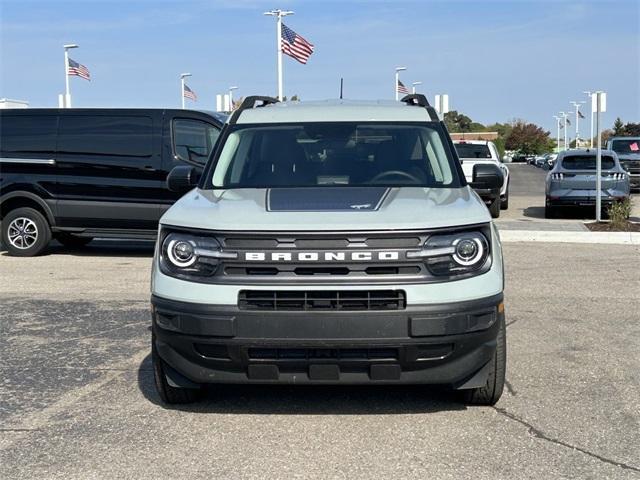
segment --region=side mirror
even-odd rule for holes
[[[166,182],[168,189],[173,192],[180,193],[185,193],[193,188],[198,184],[202,171],[202,170],[196,167],[184,165],[177,166],[172,169],[167,177]]]
[[[501,170],[497,165],[491,164],[477,164],[473,166],[472,182],[471,186],[475,189],[479,189],[492,190],[501,188],[503,181],[503,175]]]

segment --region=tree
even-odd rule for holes
[[[613,128],[613,132],[614,136],[623,136],[625,133],[625,128],[622,121],[619,116],[617,117],[614,123]]]
[[[640,123],[632,123],[628,122],[624,127],[624,134],[627,136],[640,136]]]
[[[454,133],[467,132],[472,131],[471,127],[473,123],[469,117],[454,110],[444,114],[444,122],[447,128],[450,133]]]
[[[540,127],[531,123],[525,123],[522,119],[515,122],[509,135],[506,139],[505,146],[507,150],[515,150],[525,154],[540,154],[548,151],[553,148],[554,142],[550,137],[550,132],[544,130]]]

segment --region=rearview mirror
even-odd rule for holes
[[[501,188],[503,181],[503,175],[501,170],[497,165],[491,164],[477,164],[473,166],[472,182],[471,186],[475,189],[481,189],[492,190]]]
[[[202,171],[201,169],[192,166],[180,165],[182,166],[177,166],[172,169],[167,177],[166,183],[169,190],[178,193],[185,193],[198,185]]]

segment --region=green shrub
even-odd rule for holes
[[[608,215],[611,222],[612,226],[618,229],[624,228],[631,213],[631,203],[629,197],[623,201],[618,202],[614,202],[608,209]]]

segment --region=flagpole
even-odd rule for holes
[[[276,9],[275,10],[264,12],[264,15],[272,16],[276,17],[276,21],[277,63],[277,72],[278,94],[278,100],[282,101],[284,97],[283,94],[283,74],[282,51],[282,17],[295,14],[293,13],[295,12]]]
[[[555,115],[553,116],[556,120],[557,126],[557,151],[559,154],[560,150],[560,117],[559,117]]]
[[[277,20],[277,60],[278,89],[278,100],[281,101],[283,100],[283,75],[282,52],[282,44],[281,40],[282,34],[282,17],[280,11],[278,11]]]
[[[180,75],[181,81],[181,101],[182,109],[185,109],[185,98],[184,94],[185,90],[185,78],[193,75],[190,73],[183,73]]]
[[[68,51],[69,49],[78,48],[78,45],[74,44],[66,44],[64,47],[65,75],[65,89],[64,108],[71,108],[71,103],[70,84],[68,71],[69,61],[69,56]]]

